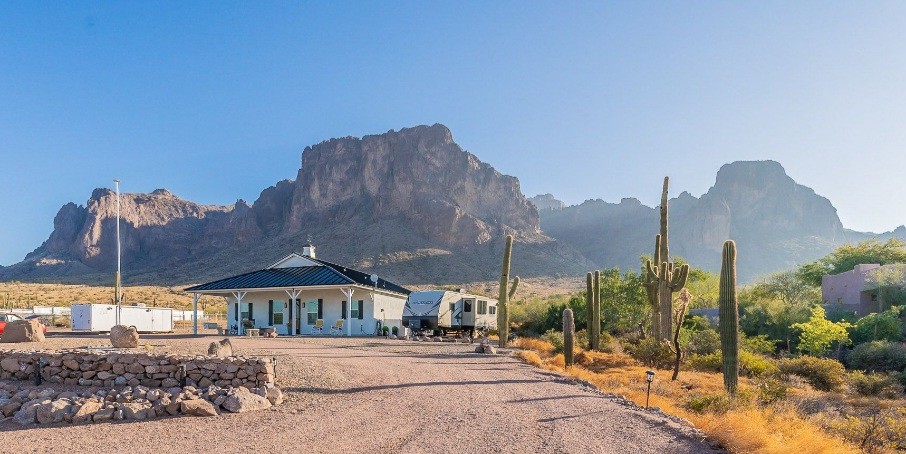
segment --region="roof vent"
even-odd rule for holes
[[[304,245],[302,249],[302,255],[314,259],[316,258],[315,246],[314,245],[309,243],[309,244]]]

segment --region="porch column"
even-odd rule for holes
[[[199,294],[194,292],[193,301],[193,335],[198,337],[198,308]]]
[[[246,294],[248,292],[239,291],[231,293],[236,299],[236,307],[237,311],[235,316],[238,320],[237,327],[237,333],[242,336],[244,333],[243,321],[241,315],[242,303],[242,299]],[[252,315],[250,312],[250,318]]]
[[[351,337],[351,324],[352,300],[352,296],[354,293],[354,289],[350,288],[341,289],[341,291],[346,298],[347,304],[347,311],[345,315],[345,320],[347,335]]]
[[[296,328],[296,318],[300,317],[301,320],[301,314],[296,314],[297,311],[302,309],[300,308],[296,308],[295,304],[296,299],[300,296],[302,290],[291,289],[293,290],[284,290],[290,299],[289,304],[290,311],[292,314],[290,322],[291,324],[290,329],[288,335],[292,335],[295,334]]]

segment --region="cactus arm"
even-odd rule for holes
[[[517,289],[520,282],[520,278],[517,276],[513,279],[511,288],[509,291],[508,295],[508,299],[512,299]]]
[[[655,251],[653,259],[654,264],[655,263],[659,263],[661,262],[660,251],[661,240],[661,236],[659,233],[657,236],[656,234],[655,245]]]
[[[687,282],[690,268],[688,264],[684,264],[677,270],[676,270],[671,280],[670,286],[674,291],[678,291],[685,287]]]
[[[652,261],[646,260],[645,264],[647,273],[647,279],[650,284],[653,280],[655,283],[658,279],[658,270],[652,265]]]

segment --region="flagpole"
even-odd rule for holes
[[[120,229],[120,187],[119,189],[120,180],[114,179],[116,190],[116,234],[117,256],[117,265],[115,289],[116,314],[116,323],[120,325],[121,299],[121,252]]]

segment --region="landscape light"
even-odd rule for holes
[[[272,357],[271,360],[274,372],[274,378],[276,381],[277,375],[277,364],[278,362],[277,357]]]
[[[651,370],[647,370],[646,373],[647,390],[646,395],[646,404],[645,408],[647,409],[649,408],[650,392],[651,384],[654,380],[655,372]]]

